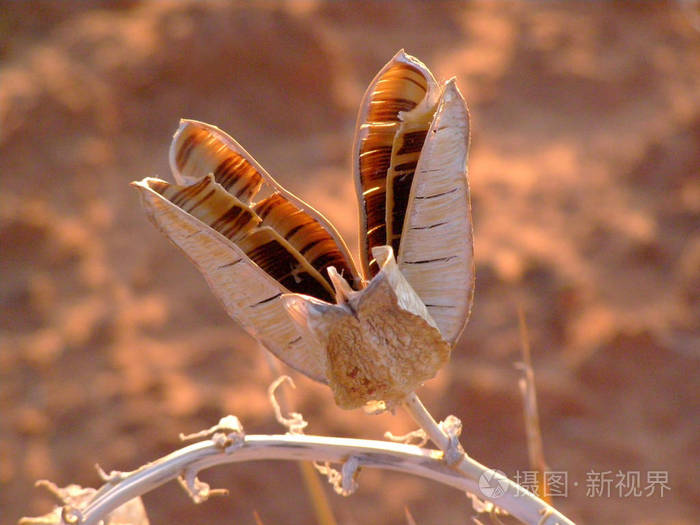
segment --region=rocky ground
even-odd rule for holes
[[[700,15],[692,2],[602,3],[326,3],[310,1],[252,7],[220,2],[1,2],[0,13],[0,522],[12,524],[21,516],[47,512],[52,499],[32,485],[38,479],[97,486],[94,464],[127,471],[178,447],[177,434],[208,427],[228,412],[238,415],[249,433],[279,433],[264,391],[274,375],[264,354],[224,313],[195,268],[147,222],[129,182],[150,175],[168,176],[167,148],[180,116],[211,122],[231,133],[281,182],[328,215],[356,250],[357,223],[349,159],[355,115],[363,90],[378,69],[401,47],[421,59],[443,80],[455,75],[470,105],[472,120],[471,178],[477,270],[476,300],[470,323],[448,366],[419,393],[438,419],[454,413],[464,421],[463,444],[472,456],[511,475],[529,470],[516,363],[520,358],[517,308],[524,308],[532,345],[546,455],[550,468],[568,474],[568,495],[553,502],[580,523],[692,524],[699,514],[700,264]],[[151,523],[255,523],[254,511],[266,525],[312,523],[312,511],[295,464],[264,462],[216,469],[203,477],[232,494],[195,507],[174,483],[145,497]],[[358,492],[348,500],[327,492],[339,523],[404,524],[406,508],[418,524],[465,524],[473,510],[463,494],[425,481],[383,472],[363,471]],[[309,433],[375,438],[412,429],[406,414],[373,416],[337,409],[328,390],[299,376],[292,403],[310,421]],[[668,491],[648,494],[650,477],[665,474]],[[609,495],[591,493],[595,476],[611,478]],[[633,485],[638,471],[642,495],[625,494]]]

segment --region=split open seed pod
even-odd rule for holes
[[[193,260],[229,314],[280,359],[311,378],[331,385],[337,405],[351,409],[375,401],[398,403],[443,366],[466,323],[472,302],[474,275],[469,191],[466,170],[469,136],[468,111],[453,79],[440,86],[422,63],[401,51],[379,72],[367,90],[358,117],[353,160],[360,211],[362,271],[358,271],[341,236],[323,215],[278,184],[235,140],[214,126],[184,119],[174,137],[170,155],[175,184],[151,177],[135,183],[150,220]]]

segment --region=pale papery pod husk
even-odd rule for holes
[[[424,303],[436,322],[444,338],[454,345],[463,331],[469,316],[473,299],[475,279],[470,196],[467,174],[467,161],[470,136],[468,108],[453,79],[446,83],[417,165],[409,198],[397,261],[402,273]]]
[[[326,351],[312,341],[304,340],[295,325],[290,319],[282,302],[277,299],[288,290],[251,260],[244,251],[231,240],[174,204],[154,188],[167,183],[158,179],[147,178],[133,184],[140,192],[143,206],[152,222],[176,245],[188,256],[203,275],[212,291],[222,303],[228,315],[238,321],[246,331],[255,337],[269,350],[284,362],[315,380],[326,382],[325,371]],[[225,191],[208,176],[210,183]]]
[[[282,296],[291,316],[299,325],[306,339],[315,339],[327,352],[326,375],[337,405],[346,409],[358,408],[374,401],[382,401],[389,407],[399,403],[425,381],[433,377],[449,358],[451,346],[442,336],[426,307],[399,270],[390,246],[374,247],[373,254],[381,269],[364,290],[350,293],[345,304],[332,305],[309,296],[291,294]]]

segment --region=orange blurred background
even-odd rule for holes
[[[237,414],[248,433],[280,433],[265,393],[274,376],[261,350],[225,314],[195,268],[148,223],[128,182],[147,176],[168,177],[167,148],[181,116],[212,123],[231,133],[274,177],[327,215],[356,251],[357,223],[349,159],[356,112],[364,89],[378,69],[401,47],[425,62],[441,81],[455,75],[471,109],[472,145],[470,164],[478,281],[472,319],[448,366],[418,393],[438,420],[454,413],[464,422],[463,444],[471,456],[510,475],[530,470],[515,366],[521,357],[516,308],[524,307],[530,332],[546,457],[551,469],[568,473],[568,495],[554,498],[554,505],[580,523],[692,524],[700,512],[700,410],[700,16],[696,2],[589,3],[267,2],[251,8],[237,2],[2,2],[0,9],[0,521],[13,524],[20,516],[47,513],[53,500],[32,484],[38,479],[98,486],[95,468],[130,470],[179,446],[177,434],[209,427],[225,414]],[[144,498],[152,523],[254,523],[254,510],[265,524],[310,524],[314,517],[295,464],[263,462],[217,468],[201,477],[232,494],[195,507],[173,482]],[[464,494],[431,482],[366,469],[352,498],[328,495],[339,523],[406,524],[405,507],[419,524],[464,524],[473,513]],[[307,433],[380,439],[386,430],[401,434],[414,428],[406,414],[371,416],[335,407],[329,390],[295,374],[294,406],[311,422]],[[625,494],[616,476],[639,471],[643,495]],[[666,472],[668,491],[646,494],[647,475]],[[609,494],[590,494],[590,478],[609,471]]]

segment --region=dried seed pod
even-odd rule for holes
[[[380,71],[367,90],[359,114],[354,147],[354,169],[360,207],[362,276],[338,233],[320,213],[279,185],[236,141],[214,126],[194,121],[182,121],[171,146],[170,161],[177,185],[149,177],[136,184],[150,219],[193,260],[230,315],[283,361],[314,379],[330,384],[339,407],[352,408],[374,401],[396,403],[436,373],[447,359],[467,320],[472,300],[474,279],[470,206],[466,169],[469,135],[467,107],[453,80],[440,87],[424,64],[401,51]]]

